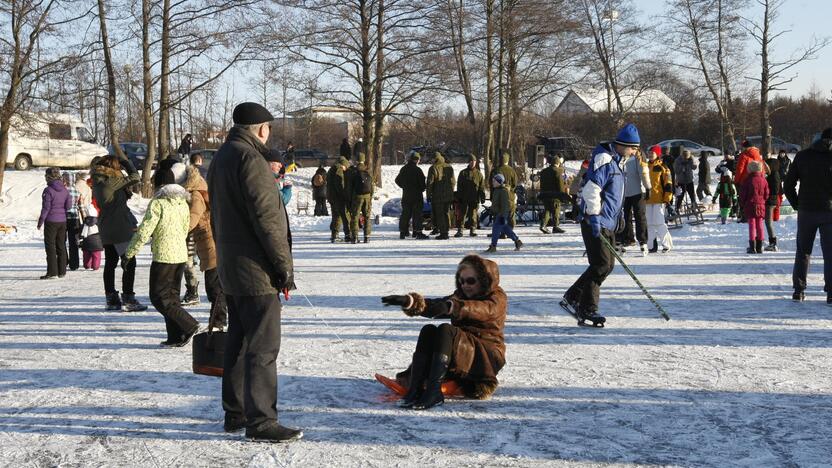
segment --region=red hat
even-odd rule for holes
[[[650,147],[648,151],[653,153],[658,157],[660,157],[662,153],[661,147],[659,145],[655,145],[651,147]]]

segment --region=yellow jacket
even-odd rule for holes
[[[648,164],[650,181],[651,181],[651,188],[649,192],[649,197],[646,203],[651,204],[663,204],[668,203],[672,200],[673,194],[672,180],[670,171],[662,162],[661,158],[657,158]]]

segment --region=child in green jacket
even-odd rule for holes
[[[169,169],[160,168],[154,176],[155,193],[147,208],[144,218],[132,238],[125,254],[128,259],[134,257],[145,243],[152,238],[151,248],[153,256],[150,272],[149,294],[152,304],[165,319],[168,339],[160,344],[166,347],[180,347],[186,345],[198,330],[199,324],[180,304],[180,288],[188,255],[186,241],[189,229],[190,215],[189,201],[190,195],[182,186],[177,183],[175,174],[180,174],[180,178],[184,179],[185,167],[180,162]]]

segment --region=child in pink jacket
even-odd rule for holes
[[[753,254],[763,254],[763,237],[764,221],[766,213],[766,202],[769,197],[769,187],[763,171],[763,162],[759,161],[750,161],[748,164],[748,173],[742,184],[743,188],[740,194],[740,199],[742,208],[748,222],[749,236],[749,246],[746,253]]]

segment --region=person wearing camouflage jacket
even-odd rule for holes
[[[472,154],[469,159],[469,165],[459,173],[457,181],[457,196],[460,204],[461,214],[457,228],[456,237],[462,237],[463,233],[463,227],[469,229],[469,235],[472,237],[476,236],[476,229],[478,226],[478,211],[479,205],[485,201],[484,182],[484,178],[482,173],[478,167],[478,160],[476,156]]]
[[[450,207],[453,200],[453,196],[455,183],[453,169],[445,160],[441,153],[437,152],[435,156],[433,165],[429,168],[426,185],[426,193],[428,201],[431,203],[432,219],[435,228],[439,233],[436,239],[443,240],[450,238],[448,234],[450,227]]]
[[[365,164],[364,154],[360,153],[358,157],[358,164],[345,173],[347,191],[350,195],[351,199],[350,223],[351,241],[354,244],[358,242],[358,235],[360,216],[364,218],[363,232],[364,234],[364,243],[368,243],[372,227],[372,197],[374,189],[374,181],[368,167]]]
[[[549,165],[540,172],[540,189],[538,198],[542,201],[544,208],[544,212],[541,218],[540,231],[546,234],[550,233],[547,228],[550,218],[553,224],[553,232],[557,234],[566,232],[559,227],[561,200],[568,196],[565,190],[563,176],[563,161],[561,157],[552,154],[546,157]]]
[[[348,207],[349,200],[345,188],[345,172],[346,168],[350,163],[343,155],[336,163],[331,166],[327,173],[326,179],[326,197],[330,204],[332,220],[330,224],[331,238],[331,242],[335,242],[341,225],[343,224],[345,242],[349,240],[350,234],[349,208]]]

